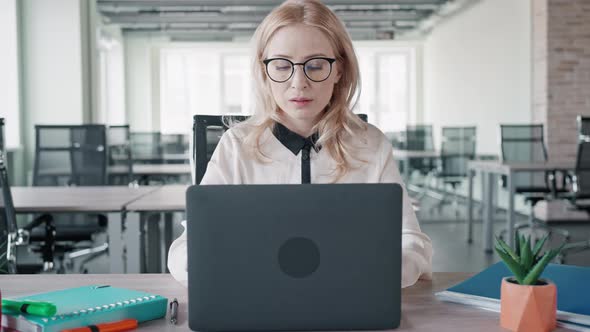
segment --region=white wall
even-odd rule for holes
[[[34,146],[34,124],[81,124],[89,110],[87,110],[89,103],[83,99],[89,95],[84,92],[84,84],[88,84],[83,70],[82,51],[83,43],[81,21],[81,0],[54,0],[50,1],[25,0],[21,1],[21,19],[23,51],[22,59],[23,63],[23,124],[27,153],[27,165],[32,165]]]
[[[19,116],[20,108],[19,94],[18,59],[17,26],[17,15],[16,0],[4,0],[0,2],[0,44],[3,45],[3,50],[0,54],[0,95],[0,117],[5,118],[5,128],[6,148],[10,149],[17,147],[21,144],[20,139],[20,120]]]
[[[500,153],[499,140],[499,123],[529,123],[532,117],[531,78],[531,14],[530,1],[520,0],[481,0],[457,15],[436,26],[424,43],[424,123],[434,123],[436,144],[440,144],[440,126],[476,125],[478,130],[477,145],[478,153]]]

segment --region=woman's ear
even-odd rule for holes
[[[340,80],[342,75],[341,71],[338,65],[336,68],[335,75],[336,73],[334,84],[340,83],[339,82]]]

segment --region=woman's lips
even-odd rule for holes
[[[290,103],[291,102],[296,105],[296,106],[301,107],[305,106],[312,102],[312,99],[300,98],[293,98],[295,99],[290,99]]]

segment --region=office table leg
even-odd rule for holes
[[[125,218],[125,215],[122,211],[117,213],[109,213],[108,218],[107,231],[108,235],[109,257],[110,273],[124,273],[123,248],[122,232],[123,222]]]
[[[161,214],[159,213],[146,214],[147,224],[147,245],[146,268],[146,272],[151,273],[161,273],[161,246],[160,242],[161,236],[160,228]]]
[[[169,212],[164,214],[165,217],[164,224],[163,250],[162,269],[161,271],[168,273],[167,264],[167,259],[170,246],[172,242],[172,236],[174,216],[174,212]]]
[[[485,176],[486,178],[485,200],[484,221],[483,225],[484,229],[483,235],[484,237],[483,241],[485,253],[489,254],[493,253],[492,248],[493,224],[494,207],[493,205],[494,185],[494,181],[495,175],[489,171]]]
[[[509,172],[507,176],[508,201],[507,222],[506,228],[507,230],[507,242],[512,248],[514,245],[514,231],[515,219],[514,204],[515,190],[513,178],[513,172]]]
[[[405,184],[409,184],[410,177],[409,162],[409,158],[406,157],[406,158],[401,159],[403,160],[404,174],[404,181],[407,183]]]
[[[474,171],[472,170],[468,170],[468,213],[467,217],[468,227],[468,231],[467,242],[472,244],[473,240],[473,183]]]
[[[142,231],[144,222],[139,213],[132,212],[134,213],[127,213],[127,219],[125,225],[125,236],[124,234],[126,249],[125,261],[126,267],[126,273],[142,273],[143,259],[141,253],[144,253],[143,246],[143,233]]]

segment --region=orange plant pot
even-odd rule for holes
[[[507,280],[513,278],[503,278],[501,286],[501,307],[500,322],[502,327],[517,332],[549,332],[556,328],[557,294],[556,285],[543,279],[544,285],[522,285]]]

